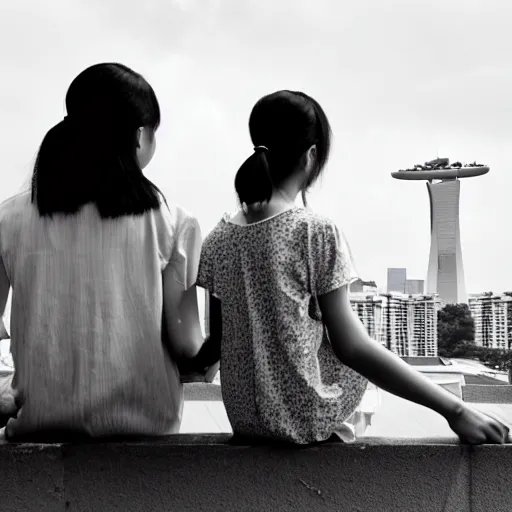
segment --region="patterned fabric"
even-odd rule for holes
[[[164,349],[161,339],[162,306],[163,302],[162,271],[168,264],[173,265],[176,278],[187,287],[195,283],[196,269],[190,268],[188,257],[198,224],[191,215],[179,207],[169,209],[165,206],[140,216],[127,216],[116,219],[101,220],[94,205],[86,205],[75,216],[54,215],[52,219],[40,217],[28,194],[21,194],[0,205],[0,271],[6,275],[13,289],[11,312],[11,347],[15,368],[14,387],[21,395],[23,404],[17,418],[9,421],[6,434],[13,437],[44,429],[74,429],[95,436],[130,434],[158,435],[178,432],[183,407],[183,394],[176,366]]]
[[[203,246],[197,284],[207,289],[222,302],[222,334],[221,367],[222,393],[228,416],[235,432],[248,436],[258,436],[304,444],[326,440],[334,433],[348,430],[345,422],[355,411],[367,387],[366,379],[342,364],[336,356],[325,333],[317,297],[351,283],[356,277],[348,244],[332,222],[304,208],[297,207],[265,220],[247,225],[232,224],[227,214],[206,239]]]

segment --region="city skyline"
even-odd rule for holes
[[[508,206],[512,183],[511,118],[510,94],[512,71],[508,63],[512,42],[508,21],[512,15],[512,5],[496,0],[469,3],[459,0],[413,4],[372,0],[352,4],[321,0],[314,5],[301,1],[153,0],[147,2],[55,0],[50,8],[42,2],[9,2],[3,8],[0,37],[4,81],[0,85],[1,138],[4,142],[0,172],[0,201],[14,194],[28,182],[35,154],[45,133],[65,116],[64,97],[71,80],[84,68],[99,61],[120,61],[145,75],[156,91],[162,110],[162,124],[157,133],[157,152],[146,173],[164,192],[170,202],[178,202],[198,217],[204,236],[216,225],[223,213],[236,208],[233,180],[237,169],[253,150],[247,127],[251,106],[264,94],[283,88],[305,91],[319,101],[327,113],[334,134],[331,158],[324,174],[307,199],[313,209],[329,217],[344,231],[352,250],[359,277],[385,285],[387,267],[406,267],[413,278],[426,279],[429,245],[429,201],[423,184],[403,184],[389,178],[390,173],[416,162],[424,162],[438,155],[468,163],[475,160],[493,168],[485,179],[464,181],[460,218],[467,292],[512,290],[512,269],[508,263],[512,245]]]

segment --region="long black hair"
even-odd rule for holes
[[[235,188],[241,204],[249,205],[271,200],[273,186],[278,186],[295,171],[302,157],[312,145],[316,145],[316,166],[303,187],[302,196],[304,204],[306,204],[305,193],[320,175],[328,159],[331,141],[331,131],[327,116],[317,101],[302,92],[282,90],[261,98],[252,109],[249,121],[250,136],[255,147],[254,153],[242,164],[235,178]]]
[[[116,63],[102,63],[87,68],[74,79],[67,92],[65,102],[68,116],[48,131],[41,144],[35,163],[31,186],[32,202],[36,204],[41,216],[51,216],[55,213],[74,214],[86,203],[95,204],[102,218],[114,218],[125,215],[140,215],[149,210],[159,208],[163,197],[157,187],[144,176],[136,156],[138,127],[145,127],[156,130],[160,123],[160,109],[154,90],[143,77],[126,66]]]

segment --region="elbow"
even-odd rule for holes
[[[333,350],[340,361],[347,366],[353,369],[357,370],[357,368],[361,366],[365,358],[365,348],[366,344],[364,339],[359,336],[355,339],[350,336],[344,336],[342,343],[333,343]]]
[[[354,364],[358,365],[357,364],[358,356],[358,351],[354,347],[346,346],[341,347],[333,347],[335,353],[339,360],[348,367],[353,368]]]
[[[183,344],[179,349],[179,357],[185,359],[191,359],[195,358],[198,354],[200,350],[204,340],[197,340],[193,339],[188,341],[188,342]]]

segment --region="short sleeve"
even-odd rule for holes
[[[189,214],[181,212],[183,214],[179,216],[179,223],[175,235],[175,241],[169,264],[174,270],[175,279],[187,290],[196,283],[197,273],[201,249],[202,238],[199,224],[196,218]]]
[[[216,291],[214,285],[214,259],[213,242],[210,235],[205,241],[202,248],[197,279],[197,285],[209,291],[212,295],[216,295]]]
[[[310,264],[312,291],[312,295],[319,296],[328,293],[351,283],[357,279],[357,274],[353,260],[352,254],[346,238],[332,222],[323,222],[314,232],[312,245],[310,249]]]

